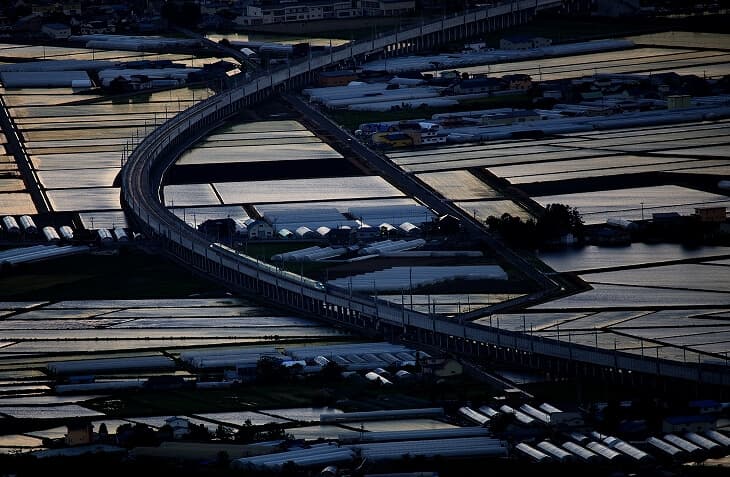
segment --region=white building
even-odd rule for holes
[[[66,39],[71,36],[71,29],[68,25],[56,23],[46,24],[41,27],[42,33],[53,39]]]
[[[242,26],[254,25],[258,25],[264,23],[263,11],[260,7],[254,6],[244,6],[242,9],[242,13],[232,21],[235,23]]]
[[[281,1],[275,4],[264,7],[262,11],[263,23],[297,22],[335,18],[353,18],[365,16],[392,16],[405,15],[415,11],[415,0],[358,0],[354,1],[332,0],[294,1]]]
[[[380,0],[379,3],[380,11],[380,15],[385,16],[393,16],[406,15],[415,11],[415,0]]]

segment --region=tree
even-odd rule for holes
[[[168,441],[174,439],[174,429],[169,424],[165,424],[159,428],[157,432],[159,439],[163,441]]]
[[[190,1],[181,2],[170,1],[166,1],[161,9],[161,16],[171,22],[186,27],[196,27],[201,19],[201,11],[198,3]]]
[[[333,361],[330,361],[323,367],[320,373],[322,378],[328,381],[335,381],[341,379],[341,374],[345,369],[344,367]]]
[[[135,424],[126,424],[120,425],[117,429],[117,439],[119,444],[129,448],[140,446],[153,446],[160,443],[154,430],[145,424],[141,423]]]
[[[211,436],[210,432],[204,424],[198,424],[191,423],[189,426],[189,431],[186,437],[188,440],[199,441],[209,441]]]
[[[233,436],[233,432],[230,428],[223,425],[224,424],[219,424],[216,429],[215,433],[215,437],[219,439],[224,441],[231,440]]]
[[[243,443],[248,443],[253,442],[256,432],[255,428],[249,418],[245,420],[245,421],[236,434],[235,437],[236,440]]]
[[[276,383],[281,382],[282,378],[288,376],[288,370],[278,361],[264,356],[258,360],[256,370],[257,380],[263,383]]]
[[[542,242],[558,239],[570,233],[580,239],[583,235],[583,221],[577,209],[563,204],[548,204],[543,213],[538,219],[536,225],[536,231],[539,237]]]
[[[535,248],[539,243],[535,233],[536,223],[531,219],[524,221],[519,217],[505,213],[499,218],[492,216],[487,218],[486,223],[491,231],[498,233],[505,241],[514,246],[525,248]]]
[[[273,424],[266,430],[258,433],[256,440],[259,441],[267,441],[283,439],[287,439],[287,435],[283,426],[279,424]]]

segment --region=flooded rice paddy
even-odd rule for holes
[[[78,93],[70,88],[40,88],[0,89],[9,114],[16,124],[43,194],[54,212],[105,213],[109,211],[120,211],[119,190],[115,182],[125,155],[153,128],[177,112],[209,96],[212,92],[205,88],[183,88],[161,92],[149,92],[122,99],[106,99],[96,93]],[[2,44],[0,48],[0,62],[4,58],[30,60],[107,60],[110,66],[121,62],[143,60],[170,60],[188,67],[200,67],[219,58],[174,54],[154,54],[139,52],[111,51],[99,51],[76,48]],[[0,184],[0,214],[32,214],[37,212],[29,196],[18,183],[2,180]],[[95,222],[93,227],[112,226],[127,226],[123,214],[115,214],[113,221],[103,214]],[[0,165],[14,170],[12,158],[0,154]]]
[[[145,95],[123,103],[97,98],[93,104],[67,104],[82,99],[89,100],[95,98],[79,97],[69,89],[53,89],[42,96],[36,91],[23,89],[2,91],[3,96],[23,138],[33,167],[40,181],[40,185],[53,211],[85,212],[120,211],[119,188],[114,185],[125,155],[148,132],[180,109],[187,107],[208,96],[211,92],[205,89],[193,90],[188,88]],[[123,216],[119,214],[113,225],[126,226]],[[98,228],[110,221],[101,220],[93,225]],[[9,213],[21,213],[15,209],[9,209]]]
[[[210,184],[173,185],[165,187],[166,205],[171,207],[178,206],[198,206],[244,204],[272,202],[308,202],[325,200],[362,199],[403,196],[404,195],[379,176],[363,176],[361,177],[348,177],[313,179],[229,182]]]
[[[727,48],[730,43],[730,35],[714,33],[672,31],[626,37],[635,43],[635,47],[627,50],[602,52],[552,58],[543,58],[532,60],[460,68],[459,71],[474,74],[486,74],[490,76],[502,76],[510,74],[529,74],[534,79],[545,81],[576,78],[598,74],[654,74],[671,72],[718,78],[730,73],[730,53]],[[433,75],[439,71],[431,71]]]
[[[536,177],[534,182],[539,182],[541,176],[550,181],[550,170],[541,173],[540,167],[560,165],[564,161],[583,159],[603,158],[603,164],[594,161],[587,164],[600,170],[610,169],[612,157],[637,156],[641,153],[645,161],[653,157],[655,163],[668,157],[679,156],[685,161],[696,161],[694,168],[698,169],[708,165],[705,161],[712,160],[703,157],[721,154],[723,149],[698,150],[688,149],[694,153],[682,155],[684,148],[713,145],[721,148],[730,145],[730,122],[725,120],[711,123],[696,123],[667,126],[650,126],[612,131],[567,134],[548,139],[528,140],[496,141],[481,145],[470,144],[450,146],[437,149],[389,153],[388,157],[404,169],[412,172],[443,171],[480,167],[485,167],[498,176],[508,179],[517,176],[524,176],[527,171]],[[657,170],[672,170],[672,166],[657,166]]]
[[[711,206],[730,207],[730,197],[723,195],[707,193],[679,186],[657,186],[637,188],[606,190],[583,193],[542,196],[535,198],[543,205],[558,203],[568,204],[578,209],[586,224],[604,223],[609,217],[616,217],[629,220],[638,220],[649,219],[655,213],[677,212],[682,215],[690,215],[694,213],[696,208]]]
[[[290,316],[279,316],[264,308],[252,306],[244,301],[232,298],[219,300],[177,300],[167,306],[158,301],[148,303],[131,301],[127,304],[115,301],[59,303],[34,307],[30,309],[16,308],[14,313],[0,319],[0,326],[5,344],[2,348],[4,356],[9,357],[21,353],[27,363],[32,355],[39,359],[55,350],[60,353],[77,353],[86,351],[154,349],[168,347],[242,342],[271,341],[278,339],[310,339],[345,336],[342,332],[307,319]],[[37,360],[31,367],[39,365]]]
[[[488,177],[476,176],[469,172],[480,169],[504,179],[528,192],[534,191],[533,198],[543,206],[552,203],[564,203],[578,208],[587,224],[603,222],[609,217],[618,217],[631,220],[651,218],[653,213],[665,212],[694,213],[694,208],[706,206],[730,206],[729,196],[670,185],[626,189],[621,178],[650,173],[718,175],[718,179],[730,172],[730,167],[723,155],[730,150],[730,122],[724,121],[683,124],[667,126],[651,126],[610,131],[568,134],[548,139],[500,141],[479,145],[469,144],[425,150],[391,152],[388,157],[406,171],[416,172],[418,177],[469,214],[481,219],[506,213],[524,218],[531,217],[524,207],[501,196],[487,183]],[[543,194],[541,190],[555,190],[564,183],[563,190],[568,190],[581,180],[604,180],[602,187],[613,190],[596,190],[571,194]]]
[[[575,271],[590,286],[589,290],[534,306],[521,313],[495,315],[477,320],[478,324],[516,331],[521,331],[566,342],[611,349],[681,362],[727,364],[730,336],[730,267],[727,263],[728,248],[712,247],[685,249],[677,245],[654,245],[634,244],[630,247],[612,248],[588,247],[573,251],[554,252],[540,256],[549,264],[561,271]],[[627,268],[615,270],[619,266]]]
[[[675,244],[655,244],[633,243],[629,246],[621,247],[608,247],[588,246],[575,249],[543,252],[538,256],[553,269],[562,272],[588,270],[656,263],[699,258],[707,258],[709,263],[723,263],[708,260],[712,257],[730,255],[730,247],[705,246],[701,247],[686,247]]]
[[[246,123],[233,125],[207,137],[200,143],[182,155],[175,165],[180,166],[191,165],[293,161],[301,161],[321,159],[339,159],[343,156],[316,137],[302,125],[295,121],[271,121],[267,123]]]
[[[623,247],[586,247],[540,253],[539,258],[555,270],[576,272],[589,285],[589,290],[528,308],[522,313],[500,314],[478,320],[479,324],[560,340],[568,345],[575,343],[682,362],[726,364],[730,341],[730,313],[730,270],[726,258],[730,248],[709,246],[689,248],[678,245],[634,243]],[[730,122],[721,121],[638,127],[564,135],[536,140],[495,141],[489,144],[453,146],[431,151],[395,153],[390,156],[403,168],[420,174],[482,168],[529,193],[539,204],[562,203],[578,208],[586,223],[603,223],[609,216],[632,220],[651,219],[656,212],[677,212],[685,216],[704,206],[730,206],[730,198],[725,194],[706,192],[685,184],[627,187],[625,180],[643,174],[663,174],[667,177],[714,176],[719,180],[730,172],[726,159],[730,146]],[[672,32],[631,38],[639,47],[629,51],[576,56],[568,59],[513,63],[488,68],[490,73],[526,72],[536,78],[564,78],[603,73],[643,73],[664,71],[710,76],[728,74],[727,35]],[[459,207],[480,217],[503,210],[496,207],[481,212],[472,205],[496,201],[459,201]],[[578,192],[554,194],[540,191],[568,190],[588,179],[601,186],[585,186]]]
[[[506,213],[514,217],[519,217],[526,220],[533,216],[522,206],[516,202],[511,200],[491,200],[489,201],[467,201],[455,202],[455,205],[478,220],[483,221],[491,216],[500,217]]]
[[[418,178],[449,200],[463,200],[492,199],[501,197],[501,194],[481,181],[470,172],[465,170],[457,170],[453,171],[438,172],[418,174]]]
[[[730,54],[725,50],[695,50],[684,48],[638,47],[630,50],[596,53],[556,58],[543,58],[535,60],[461,68],[459,72],[467,72],[471,74],[487,74],[491,76],[502,76],[512,74],[528,74],[538,80],[546,81],[573,78],[598,74],[654,74],[671,71],[681,74],[694,74],[698,71],[713,76],[722,76],[730,73]]]
[[[350,177],[272,181],[238,182],[217,183],[213,185],[220,196],[224,204],[243,203],[288,202],[300,202],[326,200],[359,199],[394,197],[405,195],[379,176],[362,176],[360,177]]]

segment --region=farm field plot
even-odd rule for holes
[[[686,48],[664,48],[640,47],[634,49],[615,52],[607,52],[570,56],[572,57],[547,58],[490,65],[460,68],[459,71],[474,74],[488,74],[492,76],[501,76],[511,74],[528,74],[543,81],[555,80],[600,74],[656,73],[660,71],[676,71],[686,75],[683,70],[693,68],[701,70],[708,65],[717,65],[717,74],[722,75],[730,73],[730,54],[721,50],[690,50]]]
[[[626,219],[635,220],[650,217],[652,213],[671,212],[678,212],[683,215],[693,214],[696,208],[706,206],[730,206],[730,197],[717,194],[713,194],[677,186],[657,186],[652,187],[621,189],[572,194],[565,194],[549,196],[540,196],[535,198],[540,204],[561,203],[568,204],[578,209],[586,224],[605,222],[610,217],[619,216]]]
[[[683,250],[680,246],[635,244],[630,247],[616,248],[592,247],[588,250],[545,254],[541,257],[558,270],[576,270],[591,289],[567,297],[533,306],[520,313],[500,314],[477,320],[477,324],[514,331],[522,331],[566,342],[616,350],[677,361],[724,364],[730,338],[730,269],[720,257],[726,256],[730,249],[717,247],[695,250]],[[624,260],[618,262],[611,260],[622,251]],[[621,270],[602,270],[620,265],[629,267]]]

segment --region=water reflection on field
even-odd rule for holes
[[[550,267],[558,271],[571,271],[597,269],[649,263],[659,263],[669,261],[730,255],[730,247],[707,246],[695,248],[689,248],[675,244],[656,244],[634,243],[626,247],[609,247],[587,246],[575,249],[545,252],[539,254],[540,259],[547,263]]]
[[[113,186],[125,154],[158,124],[180,111],[209,96],[213,92],[206,88],[178,88],[160,92],[141,92],[135,96],[109,99],[97,92],[79,93],[71,88],[28,88],[0,89],[0,93],[8,107],[8,114],[16,123],[42,191],[47,197],[53,210],[63,212],[120,211],[119,190]],[[121,62],[140,60],[169,60],[187,67],[200,67],[220,59],[184,54],[154,54],[142,52],[100,51],[78,48],[0,44],[0,58],[55,61],[64,60],[85,60],[108,61],[105,67],[111,67]],[[0,182],[0,214],[32,214],[37,212],[25,190],[9,190],[10,182],[2,178]],[[115,222],[99,221],[94,226],[126,226],[126,220],[121,216]],[[0,165],[13,163],[0,154]]]
[[[520,313],[502,314],[477,321],[482,325],[520,331],[573,344],[619,350],[629,353],[683,362],[726,365],[730,346],[730,272],[726,257],[730,250],[726,247],[704,247],[696,249],[685,249],[678,245],[651,245],[636,243],[628,247],[610,248],[592,247],[543,253],[540,257],[557,270],[577,272],[589,286],[588,290],[536,305]],[[613,267],[626,267],[618,271]]]
[[[110,300],[61,302],[26,310],[23,303],[10,304],[17,313],[0,320],[5,344],[2,349],[5,356],[33,353],[41,359],[46,353],[83,351],[128,350],[241,342],[270,341],[287,338],[312,339],[343,336],[341,331],[304,318],[292,316],[278,316],[270,309],[259,307],[240,299],[184,300]]]

